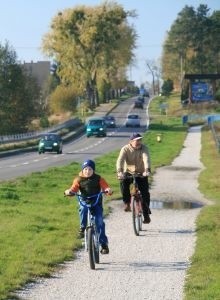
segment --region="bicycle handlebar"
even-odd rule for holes
[[[128,179],[129,178],[133,178],[133,179],[138,177],[139,178],[145,178],[149,176],[143,176],[142,173],[135,173],[133,174],[125,172],[123,175],[123,178],[119,178],[119,180]]]
[[[80,204],[85,207],[85,206],[88,207],[93,207],[97,205],[98,201],[99,201],[102,194],[108,194],[108,192],[104,191],[102,191],[97,194],[96,194],[89,196],[83,197],[85,196],[83,196],[79,193],[72,193],[71,191],[69,195],[64,195],[67,196],[77,196],[77,198]],[[88,203],[89,200],[90,202],[92,198],[95,198],[96,196],[96,200],[94,202],[90,203]]]
[[[140,178],[144,178],[148,176],[143,176],[142,173],[136,173],[132,174],[128,173],[125,173],[124,176],[126,178],[132,178],[136,177],[135,178],[139,177]]]

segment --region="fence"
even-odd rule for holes
[[[220,132],[218,131],[216,125],[215,127],[216,123],[215,122],[211,122],[210,125],[214,140],[215,140],[216,146],[219,152],[220,152]]]
[[[65,128],[76,128],[76,127],[81,125],[82,123],[80,119],[78,118],[73,118],[75,119],[71,119],[61,124],[56,125],[52,127],[45,129],[41,131],[36,131],[25,133],[16,134],[10,135],[0,135],[0,143],[4,144],[18,141],[26,141],[28,140],[40,138],[41,135],[50,132],[57,132]]]

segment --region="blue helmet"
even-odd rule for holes
[[[91,160],[87,160],[83,162],[82,166],[82,170],[87,167],[89,166],[90,167],[95,171],[95,162]]]

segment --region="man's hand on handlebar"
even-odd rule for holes
[[[117,173],[117,177],[119,180],[123,180],[124,179],[124,175],[123,172],[119,172]]]
[[[151,175],[151,169],[149,168],[144,172],[143,172],[142,176],[143,174],[143,177],[147,177]]]

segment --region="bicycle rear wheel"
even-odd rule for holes
[[[89,259],[90,267],[91,269],[95,269],[95,247],[94,240],[95,234],[93,228],[88,228],[88,249]]]
[[[138,211],[137,204],[136,200],[134,196],[131,197],[132,209],[132,219],[133,227],[135,235],[139,236],[140,226],[139,214]]]

